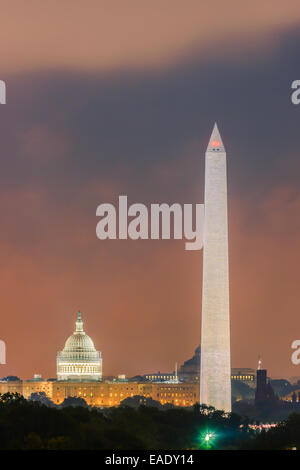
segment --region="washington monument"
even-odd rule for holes
[[[205,201],[203,268],[202,315],[201,360],[200,403],[209,405],[227,412],[231,412],[231,377],[230,352],[229,289],[228,248],[227,186],[226,167],[226,152],[217,125],[215,123],[207,149],[205,159]]]

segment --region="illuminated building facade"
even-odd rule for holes
[[[64,349],[57,356],[57,380],[52,379],[46,380],[37,374],[30,380],[19,380],[15,377],[10,380],[0,380],[0,394],[9,393],[18,393],[28,399],[34,394],[43,392],[55,405],[61,404],[67,397],[76,397],[83,398],[89,406],[106,407],[117,406],[125,399],[130,397],[139,396],[150,398],[163,404],[169,403],[174,405],[187,407],[199,402],[199,388],[197,383],[179,383],[176,374],[166,374],[171,381],[156,382],[133,380],[127,381],[125,375],[120,375],[118,380],[102,380],[102,362],[101,353],[95,349],[92,339],[83,331],[83,324],[80,311],[78,313],[75,331],[67,340]]]
[[[251,387],[255,387],[256,385],[256,373],[254,369],[248,368],[232,368],[231,371],[231,380],[235,381],[239,381],[245,383]]]
[[[26,380],[28,381],[0,381],[0,393],[18,393],[22,395],[27,399],[34,393],[44,392],[51,401],[57,405],[61,404],[65,398],[72,397],[82,397],[90,406],[105,407],[118,406],[125,398],[132,397],[137,395],[151,398],[163,404],[169,403],[178,406],[189,407],[199,401],[199,386],[195,383],[169,383],[165,382],[161,383],[131,382],[102,382],[88,381],[86,382],[66,381]]]
[[[101,352],[95,350],[93,340],[83,331],[83,323],[80,312],[78,312],[75,331],[66,341],[64,349],[57,354],[57,381],[80,381],[85,380],[94,381],[98,381],[102,379],[102,363]]]
[[[174,381],[177,379],[176,374],[174,373],[161,373],[160,371],[157,373],[151,374],[147,374],[143,376],[144,379],[148,381],[155,382]]]

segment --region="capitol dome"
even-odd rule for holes
[[[95,349],[93,341],[83,330],[83,322],[81,316],[81,312],[78,312],[75,331],[66,341],[64,349],[57,354],[57,380],[84,380],[88,381],[101,380],[102,376],[102,362],[101,353]]]

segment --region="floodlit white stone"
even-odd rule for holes
[[[76,328],[73,334],[66,341],[64,349],[57,354],[57,381],[64,381],[69,380],[76,381],[76,380],[83,381],[97,381],[102,379],[102,361],[101,352],[96,350],[93,341],[83,330],[83,322],[81,317],[81,313],[79,310],[76,324]]]
[[[226,152],[216,123],[215,125],[206,151],[205,164],[205,202],[203,264],[202,320],[201,346],[200,402],[227,412],[231,412],[231,384],[229,294],[228,242],[227,191],[226,160]]]

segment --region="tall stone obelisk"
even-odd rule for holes
[[[200,403],[209,405],[227,412],[231,411],[231,384],[229,294],[228,242],[227,191],[226,162],[226,152],[217,125],[215,123],[206,153],[205,162],[205,207],[204,230],[203,265],[202,319],[200,393]]]

